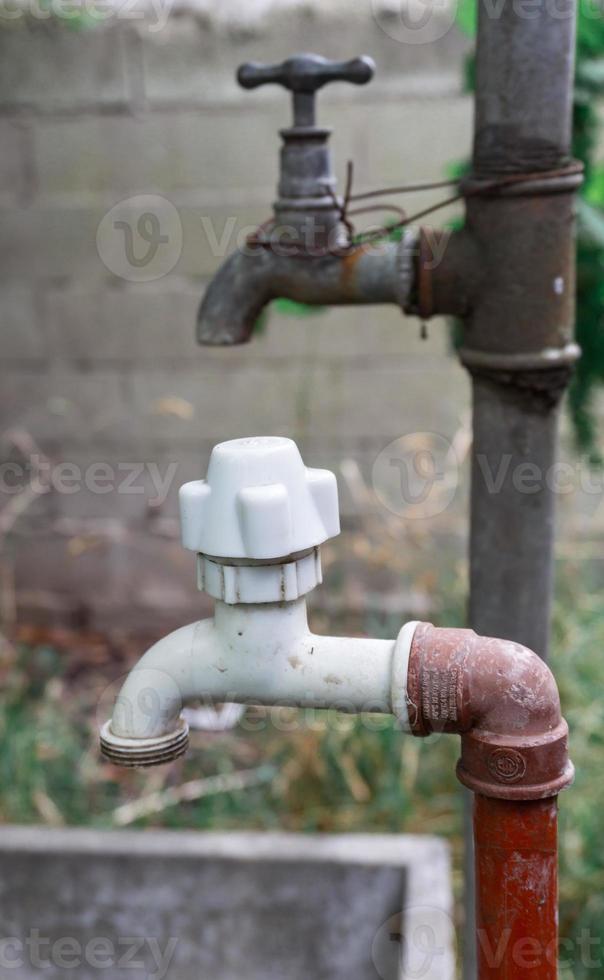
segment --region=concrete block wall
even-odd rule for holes
[[[427,342],[419,338],[419,324],[388,308],[340,309],[302,318],[271,312],[265,331],[248,347],[222,351],[197,348],[193,332],[196,309],[205,284],[241,230],[268,218],[276,181],[279,128],[289,120],[288,96],[280,89],[243,93],[234,82],[234,70],[244,59],[279,60],[298,50],[315,50],[334,58],[370,53],[378,64],[377,80],[364,89],[335,85],[320,95],[320,119],[334,128],[333,145],[340,177],[347,159],[354,159],[356,190],[442,176],[449,164],[467,155],[471,138],[471,101],[462,93],[461,68],[467,44],[453,27],[431,43],[403,44],[384,29],[376,0],[350,4],[282,1],[265,15],[244,19],[241,4],[210,4],[172,11],[160,30],[148,9],[141,20],[114,13],[95,27],[23,15],[0,26],[1,247],[0,298],[3,349],[0,404],[3,458],[20,463],[30,442],[56,466],[73,463],[77,488],[41,494],[13,524],[2,542],[2,557],[14,575],[21,616],[89,623],[104,630],[114,624],[178,623],[198,605],[190,556],[181,552],[176,539],[176,488],[202,472],[213,443],[243,434],[276,433],[297,438],[309,463],[337,469],[341,459],[355,458],[368,478],[375,456],[392,440],[409,432],[432,431],[451,438],[467,418],[469,394],[465,375],[449,355],[446,325],[432,325]],[[135,257],[149,248],[139,216],[151,211],[168,234],[166,267],[125,263],[126,233],[105,217],[115,206],[130,228]],[[111,469],[110,489],[90,488],[86,474],[99,463]],[[341,482],[342,507],[351,522],[359,507]],[[171,475],[165,499],[158,501],[152,474]],[[126,493],[122,468],[143,469]],[[434,200],[426,195],[409,202],[412,208]]]

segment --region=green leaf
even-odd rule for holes
[[[477,26],[477,11],[478,7],[477,0],[459,0],[456,16],[456,24],[463,33],[471,37],[475,37]]]
[[[604,213],[599,210],[583,199],[579,199],[578,204],[578,224],[580,233],[584,234],[594,243],[604,249]]]
[[[285,298],[279,298],[273,302],[273,306],[276,312],[289,316],[303,317],[316,315],[324,312],[325,307],[317,305],[311,305],[298,302]]]
[[[577,64],[576,75],[576,80],[579,87],[584,86],[597,91],[604,91],[604,58],[597,59],[583,59]]]

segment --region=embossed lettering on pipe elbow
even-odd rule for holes
[[[405,309],[409,307],[414,275],[415,234],[408,231],[399,243],[368,243],[330,254],[313,257],[304,254],[279,254],[277,242],[271,248],[249,245],[237,251],[226,260],[207,287],[199,309],[197,324],[197,340],[202,345],[225,346],[244,343],[250,340],[257,318],[265,306],[273,299],[285,298],[310,305],[333,305],[394,303]],[[281,247],[285,253],[288,245],[285,241]]]
[[[424,622],[416,630],[411,649],[408,674],[407,699],[412,733],[421,736],[438,730],[462,735],[462,750],[457,772],[460,782],[482,796],[514,800],[535,800],[554,796],[572,782],[574,771],[568,756],[568,726],[562,717],[557,686],[551,671],[537,655],[525,647],[509,641],[480,637],[470,630],[436,628]]]

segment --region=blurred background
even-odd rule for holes
[[[451,324],[435,321],[425,330],[390,307],[315,311],[274,303],[249,346],[215,351],[196,347],[193,326],[204,284],[242,237],[269,216],[277,178],[278,130],[289,122],[289,100],[279,88],[246,93],[235,85],[235,68],[245,60],[276,61],[303,49],[340,59],[367,52],[377,63],[376,79],[363,90],[332,86],[319,98],[319,120],[330,127],[340,184],[352,159],[355,191],[453,176],[462,170],[471,145],[473,4],[444,5],[419,44],[401,43],[399,3],[388,0],[241,0],[129,5],[31,0],[4,9],[0,19],[1,232],[0,551],[3,704],[0,708],[0,820],[9,824],[428,832],[446,836],[454,848],[454,885],[460,892],[461,802],[454,775],[454,741],[401,739],[390,722],[318,715],[311,723],[290,711],[281,725],[260,709],[201,719],[186,760],[148,773],[121,771],[99,760],[96,728],[107,716],[120,680],[150,641],[210,610],[195,586],[194,559],[179,544],[177,488],[203,475],[214,443],[243,435],[276,434],[295,438],[308,465],[332,468],[339,479],[343,534],[324,549],[324,587],[311,597],[314,630],[392,636],[407,617],[461,626],[465,613],[470,384],[454,355]],[[601,592],[604,526],[600,380],[604,372],[604,143],[600,129],[604,68],[604,26],[593,4],[582,4],[575,111],[575,149],[588,168],[579,211],[579,339],[586,352],[564,411],[559,488],[554,664],[571,728],[577,784],[562,800],[561,934],[577,941],[586,929],[603,943],[604,865],[601,846],[604,641]],[[394,500],[381,482],[380,458],[394,440],[406,450],[428,449],[443,467],[427,500]],[[578,954],[564,962],[563,977],[597,976]],[[403,203],[409,210],[430,205],[448,193],[436,190]],[[449,206],[434,216],[437,227],[461,220],[461,211]],[[154,813],[133,805],[154,793]],[[196,779],[199,792],[181,790]]]

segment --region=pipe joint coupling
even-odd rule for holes
[[[536,800],[555,796],[573,781],[574,769],[568,757],[568,726],[563,718],[554,729],[536,736],[502,735],[477,729],[461,736],[461,756],[456,770],[459,781],[474,792],[487,797],[511,800]]]
[[[572,782],[574,770],[568,756],[568,727],[561,715],[557,686],[549,668],[535,653],[513,642],[477,636],[472,630],[436,628],[424,622],[415,631],[409,659],[407,698],[411,731],[420,737],[438,730],[462,735],[462,750],[456,773],[463,784],[483,796],[512,800],[533,800],[554,796]]]

